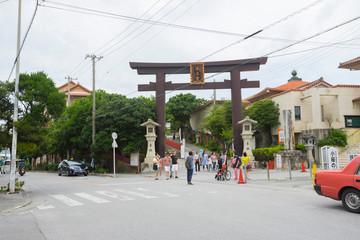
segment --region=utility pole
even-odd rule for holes
[[[19,89],[19,79],[20,57],[20,46],[21,24],[21,0],[19,0],[18,15],[18,22],[17,43],[17,48],[16,69],[16,78],[15,82],[14,101],[14,110],[13,123],[17,122],[18,118],[18,100],[17,96]],[[13,125],[12,139],[11,160],[11,167],[9,183],[9,187],[10,193],[14,193],[15,191],[15,180],[16,164],[17,142],[17,131],[14,124]]]
[[[216,104],[216,90],[214,87],[214,91],[213,89],[214,92],[213,95],[214,107]],[[213,79],[213,82],[215,82],[215,79]]]
[[[93,54],[91,55],[88,54],[86,57],[86,58],[90,58],[92,59],[93,71],[93,100],[92,117],[92,143],[94,146],[95,142],[95,61],[97,58],[98,62],[102,57],[103,56],[97,57],[97,56]],[[92,161],[94,160],[93,158]]]
[[[74,79],[69,76],[68,76],[64,78],[68,80],[68,91],[67,102],[67,106],[70,106],[70,81],[75,80],[77,80],[77,78]]]

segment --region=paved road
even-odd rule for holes
[[[214,180],[213,173],[201,172],[194,176],[194,186],[186,185],[185,173],[182,168],[179,179],[154,181],[152,175],[122,175],[118,178],[93,176],[79,177],[58,176],[50,173],[28,173],[24,176],[31,204],[25,208],[0,216],[0,239],[332,239],[353,239],[360,235],[359,215],[349,213],[344,210],[340,202],[318,196],[311,188],[311,180],[304,177],[291,182],[287,180],[267,182],[253,180],[245,185],[239,185],[234,182],[219,182]],[[25,236],[17,233],[20,225]]]

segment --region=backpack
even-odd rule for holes
[[[233,164],[237,164],[236,163],[237,158],[235,157],[233,157]]]
[[[191,167],[190,157],[187,157],[186,161],[185,162],[185,166],[187,169]]]

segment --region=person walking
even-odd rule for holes
[[[158,154],[159,164],[159,175],[158,173],[159,177],[161,177],[163,165],[162,163],[162,159],[160,157],[158,153],[157,156]]]
[[[215,152],[213,152],[211,156],[211,159],[213,171],[216,171],[217,158]]]
[[[157,152],[153,160],[153,162],[154,166],[153,164],[153,169],[155,172],[155,180],[158,180],[159,164],[159,158],[160,158],[158,153]]]
[[[175,178],[178,178],[177,174],[178,172],[179,167],[178,163],[178,159],[176,155],[177,152],[175,151],[174,150],[172,156],[171,154],[172,166],[172,172],[171,174],[172,176],[175,171]]]
[[[171,159],[169,155],[170,155],[169,152],[166,152],[165,156],[162,160],[165,170],[166,174],[166,180],[169,180],[169,176],[171,161]]]
[[[244,171],[246,167],[246,180],[250,180],[249,175],[251,168],[250,159],[249,155],[248,157],[246,152],[244,152],[243,155],[242,160],[244,169]]]
[[[207,164],[208,172],[210,172],[212,167],[212,155],[208,155],[208,159]]]
[[[189,166],[187,168],[187,182],[189,185],[193,185],[192,181],[191,183],[193,173],[194,163],[194,159],[193,152],[191,151],[189,151],[189,156],[188,156],[186,161],[189,161]]]
[[[202,162],[203,170],[204,172],[205,166],[207,166],[208,154],[207,155],[206,150],[203,151]]]
[[[241,167],[241,162],[240,158],[235,150],[233,153],[233,159],[232,164],[234,169],[235,179],[233,180],[238,180],[238,168]]]
[[[200,164],[202,164],[203,154],[203,149],[200,149],[199,158],[199,173],[200,171]]]
[[[194,155],[195,163],[195,169],[196,173],[198,170],[200,173],[200,157],[198,152],[196,150],[196,154]]]

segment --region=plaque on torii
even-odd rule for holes
[[[262,57],[258,58],[224,61],[208,62],[203,63],[205,73],[217,73],[230,72],[230,80],[224,80],[224,82],[207,82],[203,84],[178,83],[166,82],[166,74],[190,74],[190,63],[159,63],[137,62],[130,62],[130,66],[132,69],[136,69],[139,75],[156,75],[156,82],[151,82],[148,84],[138,84],[138,91],[156,91],[156,113],[157,121],[160,125],[158,128],[158,138],[156,142],[156,149],[161,156],[164,156],[165,150],[165,94],[167,90],[198,90],[221,89],[231,89],[232,111],[232,121],[234,144],[234,148],[240,155],[243,150],[243,144],[241,136],[242,130],[242,126],[236,123],[242,120],[242,104],[241,88],[259,88],[259,81],[249,81],[246,79],[240,79],[240,72],[247,71],[256,71],[260,69],[260,65],[264,65],[267,61],[267,57]]]

